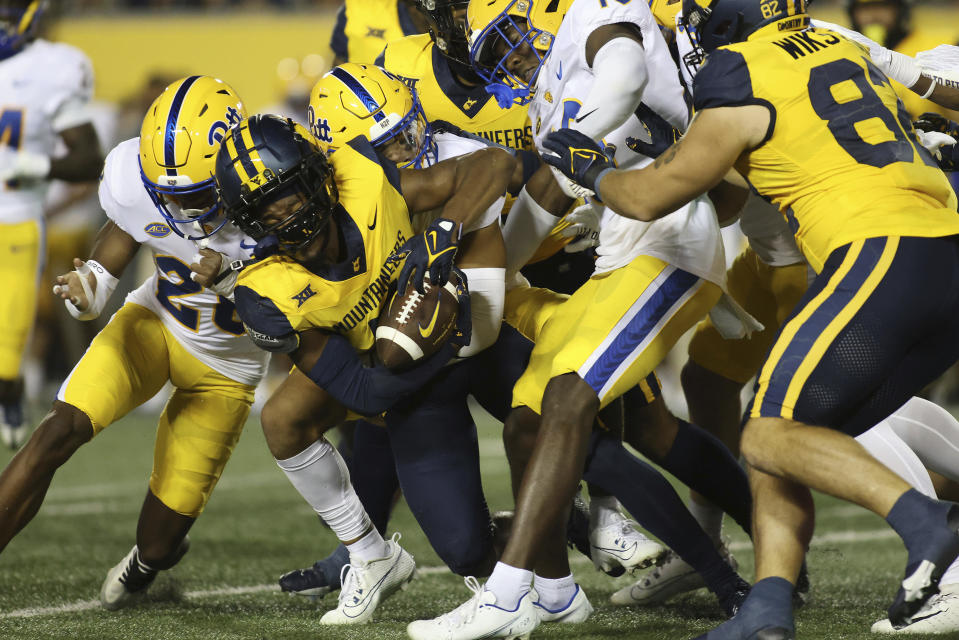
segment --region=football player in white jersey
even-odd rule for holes
[[[536,590],[543,607],[568,612],[589,605],[570,574],[565,554],[543,553],[581,474],[590,428],[597,411],[649,375],[678,337],[709,311],[721,297],[724,283],[724,257],[713,207],[708,198],[702,198],[674,213],[663,227],[625,224],[611,218],[601,227],[595,275],[552,314],[538,338],[528,368],[515,387],[510,422],[539,422],[539,439],[519,493],[511,540],[484,589],[479,589],[465,606],[433,620],[412,622],[407,631],[415,639],[525,636],[540,622],[528,592],[536,569]],[[529,102],[537,146],[549,131],[570,125],[605,143],[619,165],[644,166],[653,160],[639,150],[671,143],[671,139],[653,140],[649,133],[661,123],[684,130],[689,114],[669,51],[646,3],[525,0],[471,1],[468,16],[471,60],[502,106]],[[708,580],[728,613],[744,595],[745,584],[710,546]],[[516,204],[549,216],[526,190]]]
[[[139,137],[122,142],[108,154],[98,195],[109,220],[100,231],[90,260],[75,260],[75,270],[58,278],[54,289],[74,317],[86,321],[99,315],[121,275],[142,244],[151,249],[157,271],[128,297],[124,305],[97,336],[60,389],[51,410],[27,443],[0,475],[0,550],[36,513],[56,471],[81,445],[160,391],[168,380],[176,387],[159,419],[152,474],[138,523],[136,544],[123,560],[109,571],[99,596],[104,607],[115,610],[146,591],[158,572],[176,564],[188,548],[187,532],[202,511],[240,435],[268,359],[247,337],[230,298],[230,278],[214,282],[221,273],[230,274],[227,263],[249,258],[253,243],[219,214],[211,170],[223,134],[246,115],[243,104],[231,86],[209,76],[189,76],[170,85],[149,108]]]
[[[87,108],[92,96],[93,81],[91,64],[82,52],[70,46],[34,38],[44,3],[39,0],[4,0],[0,5],[0,109],[0,288],[0,322],[4,328],[0,340],[0,439],[14,450],[26,439],[22,407],[23,383],[19,373],[22,355],[34,320],[36,305],[36,281],[40,274],[44,247],[43,204],[49,180],[57,179],[73,182],[88,182],[96,179],[102,167],[103,157]],[[53,157],[56,146],[61,139],[67,149],[66,155]]]

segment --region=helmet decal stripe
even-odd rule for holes
[[[18,26],[18,34],[24,34],[30,26],[38,9],[40,4],[39,0],[33,0],[24,13],[22,18]]]
[[[253,139],[251,127],[247,126],[242,128],[237,131],[240,141],[236,143],[237,157],[248,176],[249,181],[260,174],[262,170],[257,167],[258,162],[261,168],[265,166],[260,158],[256,149],[256,145]]]
[[[173,168],[176,163],[175,144],[175,137],[177,120],[185,97],[190,88],[201,76],[191,76],[185,80],[178,90],[173,99],[168,116],[167,123],[165,130],[164,151],[164,163],[167,167],[166,171],[168,176],[175,176],[177,171]]]
[[[363,103],[372,115],[376,122],[380,122],[385,117],[382,112],[381,107],[376,100],[362,85],[356,78],[338,66],[330,73],[335,77],[345,84]]]
[[[236,174],[241,184],[246,184],[249,180],[249,176],[240,158],[239,148],[236,135],[229,135],[222,144],[225,146],[230,158],[236,158],[230,165]]]

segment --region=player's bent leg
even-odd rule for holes
[[[274,457],[280,459],[291,457],[317,441],[326,431],[340,424],[346,416],[346,410],[330,395],[297,369],[293,368],[288,376],[277,388],[264,405],[260,418],[267,445]]]
[[[0,224],[0,283],[4,284],[0,298],[0,324],[3,328],[0,338],[0,441],[15,451],[27,439],[28,427],[24,422],[23,405],[23,383],[19,376],[21,361],[36,313],[37,295],[37,283],[42,252],[46,250],[42,244],[42,222],[31,221],[9,224]]]
[[[474,364],[469,360],[446,369],[442,378],[430,383],[412,398],[387,412],[386,420],[401,488],[411,511],[436,552],[451,571],[460,575],[488,576],[496,560],[490,515],[482,487],[476,429],[467,405],[469,370]]]
[[[0,550],[4,549],[13,537],[35,516],[41,505],[56,470],[71,457],[76,450],[94,436],[94,429],[88,416],[72,405],[57,400],[26,444],[13,458],[0,475],[0,511],[5,515],[0,520]]]

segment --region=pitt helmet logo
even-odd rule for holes
[[[212,124],[208,133],[208,144],[213,146],[222,142],[225,134],[229,128],[239,123],[243,118],[235,107],[228,107],[225,116],[225,120],[217,120]]]
[[[149,224],[144,227],[144,232],[148,235],[155,238],[161,238],[165,237],[171,233],[170,227],[162,223],[155,222]]]
[[[301,291],[290,298],[297,302],[297,308],[301,307],[308,299],[316,295],[316,292],[312,289],[310,283]]]

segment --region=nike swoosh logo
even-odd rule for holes
[[[372,223],[368,225],[368,229],[372,231],[375,227],[378,214],[378,205],[377,205],[374,211],[374,215]]]
[[[560,61],[559,69],[558,70],[556,76],[557,74],[557,79],[560,80],[562,79],[562,61]]]
[[[381,586],[393,572],[396,567],[396,561],[382,577],[380,580],[369,589],[362,599],[352,605],[348,605],[344,607],[344,614],[348,617],[357,617],[363,613],[369,606],[372,601],[371,596],[377,592]]]
[[[580,122],[590,115],[594,113],[599,108],[595,108],[589,112],[575,119],[575,122],[579,123]]]
[[[244,242],[246,241],[241,240],[239,244],[239,246],[243,249],[253,249],[256,247],[257,243],[255,242],[248,244]]]
[[[639,543],[634,542],[629,547],[621,548],[616,548],[596,547],[596,548],[616,556],[622,559],[627,559],[633,556]]]
[[[939,611],[928,615],[920,617],[913,617],[910,623],[911,624],[937,616],[944,612]]]
[[[429,323],[425,328],[420,325],[418,327],[420,334],[423,338],[428,338],[432,333],[435,327],[438,317],[438,313],[440,306],[439,300],[434,307],[434,311],[431,319]]]

